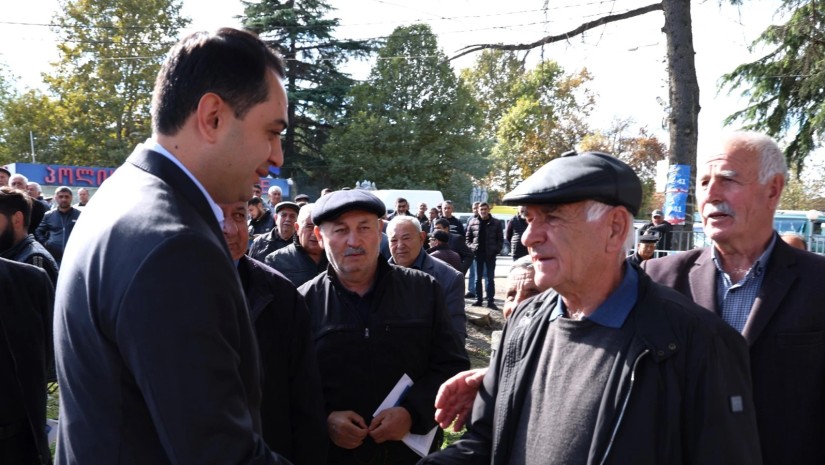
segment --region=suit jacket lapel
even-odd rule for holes
[[[209,226],[211,231],[223,246],[228,256],[228,248],[225,243],[221,229],[207,200],[201,191],[190,178],[190,177],[171,161],[161,154],[138,146],[125,162],[135,166],[158,177],[169,185],[186,198],[196,211],[206,222]]]
[[[712,260],[711,247],[706,247],[702,253],[695,262],[689,273],[690,286],[693,299],[695,303],[719,315],[720,314],[717,303],[716,292],[716,274],[717,270]]]
[[[761,287],[753,306],[743,331],[744,336],[750,345],[753,345],[779,307],[780,302],[784,299],[792,284],[797,278],[796,262],[790,251],[790,247],[781,240],[777,239],[764,276]]]

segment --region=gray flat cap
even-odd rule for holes
[[[386,212],[386,208],[383,202],[377,197],[366,190],[356,189],[349,190],[339,190],[326,195],[317,200],[312,211],[312,220],[315,225],[319,225],[325,221],[333,220],[346,212],[357,210],[373,213],[379,218],[383,216]]]
[[[275,206],[275,212],[276,214],[285,208],[288,208],[294,210],[297,214],[300,210],[300,206],[297,203],[289,201],[282,201]]]
[[[642,197],[642,189],[640,180],[631,167],[616,158],[600,152],[587,152],[579,154],[566,154],[547,163],[520,184],[503,198],[503,203],[510,205],[539,204],[558,204],[571,203],[586,200],[594,200],[610,205],[623,205],[635,216],[638,212]]]

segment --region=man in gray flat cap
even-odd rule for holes
[[[312,212],[315,234],[325,251],[329,264],[327,270],[298,288],[308,305],[321,375],[330,443],[328,464],[376,464],[395,465],[414,464],[421,457],[401,441],[408,433],[425,434],[434,429],[435,396],[441,383],[470,366],[466,352],[451,324],[440,285],[430,276],[418,270],[390,265],[379,254],[381,239],[380,217],[385,213],[384,203],[367,191],[355,189],[338,191],[321,197],[314,205]],[[405,373],[415,383],[388,408],[378,408]],[[437,439],[426,446],[424,454],[440,444]]]
[[[673,291],[653,283],[639,268],[625,263],[624,242],[641,201],[641,183],[630,167],[610,155],[591,152],[554,159],[504,197],[505,204],[525,205],[528,225],[522,239],[533,260],[537,287],[548,290],[520,304],[506,324],[501,341],[475,401],[467,433],[452,446],[423,460],[423,464],[762,464],[758,444],[746,344],[740,336],[716,318]]]

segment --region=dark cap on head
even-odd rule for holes
[[[294,197],[295,202],[300,202],[302,201],[309,202],[309,196],[306,194],[299,194]]]
[[[431,237],[432,237],[441,242],[448,243],[450,238],[449,233],[446,232],[441,230],[438,230],[431,233]]]
[[[650,215],[653,217],[659,216],[662,217],[663,215],[663,214],[662,210],[653,210],[652,214]]]
[[[659,236],[654,232],[646,232],[639,237],[639,242],[655,243],[659,241]]]
[[[586,200],[593,200],[614,206],[623,205],[635,216],[638,212],[642,197],[642,189],[640,180],[631,167],[616,158],[600,152],[587,152],[580,154],[566,154],[547,163],[520,184],[503,198],[504,203],[510,205],[537,204],[558,204],[571,203]]]
[[[289,201],[283,201],[279,203],[278,203],[275,208],[275,212],[276,214],[282,210],[282,209],[287,208],[294,210],[297,214],[300,210],[300,206],[297,203]]]
[[[6,166],[0,165],[0,172],[4,172],[6,175],[10,177],[11,176],[11,172],[9,170]]]
[[[319,225],[325,221],[332,220],[349,211],[358,210],[373,213],[379,218],[383,216],[386,212],[386,208],[383,202],[377,197],[366,190],[356,189],[350,190],[342,190],[336,191],[321,197],[314,205],[312,212],[312,220],[315,225]]]

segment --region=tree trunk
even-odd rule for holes
[[[689,165],[691,178],[688,198],[685,210],[685,230],[692,231],[695,192],[696,164],[698,136],[699,90],[695,66],[690,5],[690,0],[663,0],[663,8],[665,19],[664,29],[667,39],[667,50],[670,105],[669,126],[670,144],[669,164]]]

